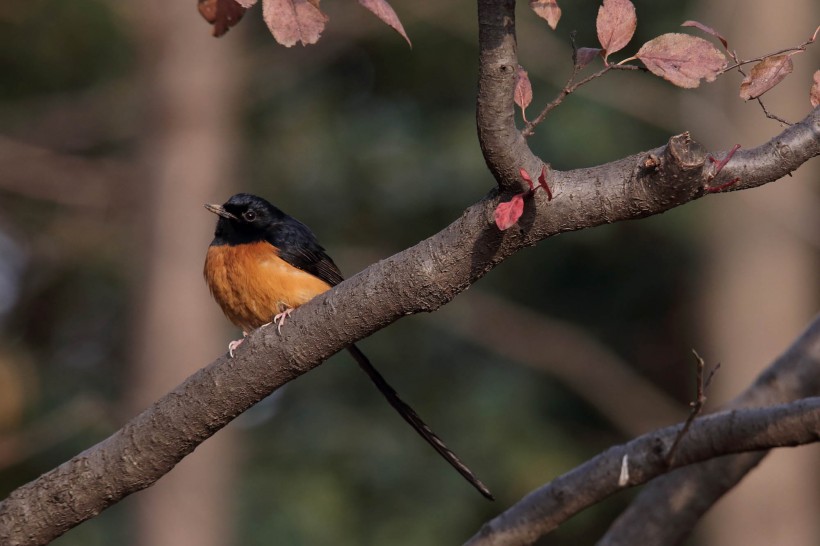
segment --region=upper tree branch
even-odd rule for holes
[[[478,0],[480,61],[477,106],[477,122],[480,145],[489,169],[497,180],[501,192],[518,191],[524,190],[519,174],[519,169],[524,168],[531,173],[540,173],[543,162],[533,154],[520,131],[516,128],[514,104],[512,99],[518,63],[515,30],[515,0]]]
[[[273,327],[254,331],[232,361],[222,357],[198,372],[104,441],[15,491],[0,504],[0,544],[44,544],[129,494],[151,485],[210,435],[277,388],[313,368],[343,348],[408,314],[434,310],[445,304],[511,254],[556,233],[657,214],[705,195],[711,180],[705,152],[686,136],[674,137],[667,146],[592,168],[550,173],[550,183],[559,193],[549,204],[539,196],[529,200],[518,228],[499,233],[492,220],[498,197],[485,198],[467,209],[460,218],[427,240],[374,265],[296,310],[280,336]],[[540,163],[511,128],[513,68],[516,61],[511,1],[479,1],[481,62],[478,124],[486,160],[504,192],[515,187],[519,167],[539,173]],[[742,188],[774,181],[820,153],[820,108],[770,142],[733,159],[719,178],[743,171]],[[791,153],[786,157],[772,151],[781,142],[788,142]]]

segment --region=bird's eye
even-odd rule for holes
[[[251,222],[253,222],[256,218],[256,214],[253,210],[249,210],[243,213],[243,217],[246,221]]]

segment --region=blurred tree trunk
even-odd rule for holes
[[[208,293],[202,274],[204,255],[213,234],[215,218],[201,207],[206,202],[224,200],[231,192],[236,132],[237,30],[221,41],[210,37],[210,27],[197,15],[195,2],[161,2],[154,0],[133,7],[143,65],[144,86],[150,111],[146,112],[142,146],[145,180],[141,224],[147,237],[137,302],[140,313],[137,320],[136,360],[131,387],[130,413],[141,410],[226,349],[224,319]],[[233,509],[237,432],[229,427],[203,444],[156,485],[136,495],[134,544],[145,546],[223,546],[233,542]]]
[[[722,367],[709,394],[712,401],[723,401],[738,394],[772,358],[781,352],[807,324],[818,308],[818,226],[816,185],[811,183],[820,177],[820,164],[808,163],[787,180],[738,195],[719,196],[708,201],[704,234],[709,246],[703,291],[702,322],[709,348],[706,354],[711,365],[720,360]],[[704,544],[817,546],[820,542],[820,445],[774,452],[706,516]],[[742,58],[749,58],[798,44],[810,35],[820,17],[817,0],[798,0],[785,4],[775,2],[755,4],[753,9],[739,0],[724,2],[702,2],[698,19],[723,33]],[[756,101],[744,103],[736,97],[740,77],[728,77],[721,92],[699,100],[711,100],[712,104],[687,102],[686,115],[709,124],[710,134],[693,128],[694,136],[715,149],[727,149],[737,142],[745,147],[764,143],[777,128],[777,122],[766,118]],[[762,97],[768,109],[786,120],[800,120],[809,109],[808,90],[816,63],[811,62],[811,53],[795,56],[795,72],[779,87]]]

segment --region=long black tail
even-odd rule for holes
[[[361,350],[356,345],[351,345],[346,348],[391,405],[414,429],[423,438],[452,466],[487,499],[494,500],[493,496],[489,490],[475,475],[444,443],[422,420],[411,407],[401,400],[396,392],[370,362]]]

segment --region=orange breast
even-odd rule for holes
[[[330,288],[328,284],[313,275],[292,266],[280,258],[276,247],[266,242],[258,242],[233,246],[227,245],[209,247],[206,257],[204,274],[208,285],[215,299],[229,320],[245,331],[249,331],[271,321],[276,314],[290,307],[297,307]]]

